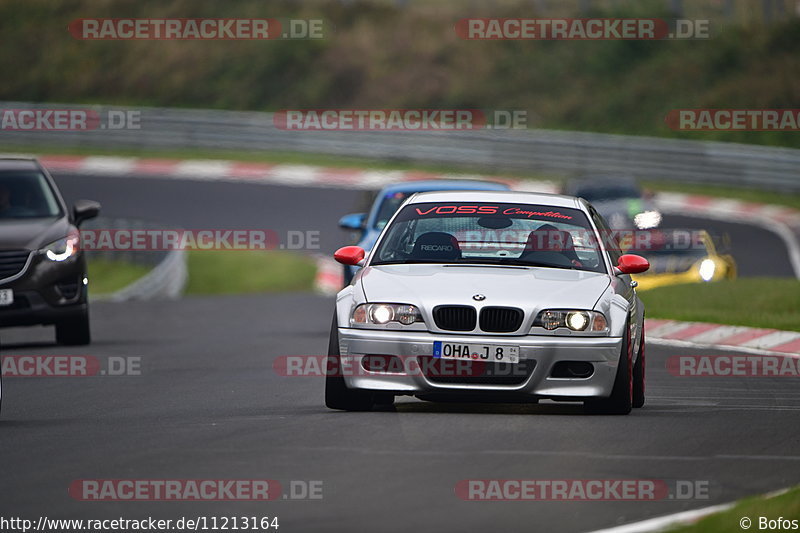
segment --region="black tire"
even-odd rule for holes
[[[56,343],[64,345],[87,345],[91,343],[91,339],[89,315],[87,309],[78,316],[58,322],[55,326],[56,334]]]
[[[336,314],[334,314],[329,340],[328,357],[326,364],[325,393],[325,403],[328,408],[349,411],[371,411],[374,406],[374,398],[372,392],[353,390],[348,388],[341,373],[340,354],[339,350],[337,321]]]
[[[379,405],[383,406],[394,405],[395,395],[390,393],[373,393],[373,401],[375,405]]]
[[[646,368],[645,349],[645,332],[644,325],[642,325],[641,339],[636,362],[633,369],[633,395],[632,406],[635,408],[640,408],[644,406],[645,402],[645,372]]]
[[[587,414],[620,415],[626,415],[631,412],[633,405],[633,375],[631,367],[632,350],[630,344],[629,326],[626,324],[624,337],[620,355],[620,360],[611,395],[607,398],[588,400],[584,402],[584,409]]]

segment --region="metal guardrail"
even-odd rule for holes
[[[140,112],[140,129],[101,129],[77,132],[57,131],[0,131],[0,146],[48,144],[73,147],[162,149],[167,148],[221,149],[285,151],[382,158],[413,162],[454,164],[484,172],[495,170],[524,170],[566,175],[589,173],[624,173],[643,179],[745,186],[800,193],[800,150],[727,143],[549,130],[479,130],[467,132],[399,131],[285,131],[274,126],[271,113],[155,108],[137,108],[0,102],[2,109],[96,109],[102,116],[110,109]]]
[[[86,250],[87,259],[100,258],[111,261],[119,261],[145,265],[152,268],[149,272],[129,285],[111,294],[99,296],[93,299],[117,301],[164,299],[175,299],[180,297],[188,279],[188,275],[185,250],[181,249],[146,251],[114,250]],[[164,229],[161,225],[139,220],[100,217],[86,222],[81,229],[88,230],[151,230]]]

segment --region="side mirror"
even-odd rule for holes
[[[101,207],[100,203],[89,200],[77,200],[73,206],[73,220],[75,225],[78,226],[83,222],[94,217],[98,216]]]
[[[349,214],[342,217],[339,221],[339,225],[342,229],[355,230],[360,230],[364,229],[366,217],[366,213],[357,213],[355,214]]]
[[[358,266],[363,266],[365,255],[365,251],[363,248],[356,246],[346,246],[339,249],[333,254],[336,261],[345,265]]]
[[[619,258],[617,267],[615,269],[615,274],[636,274],[644,272],[649,269],[650,265],[646,258],[633,254],[624,254]]]

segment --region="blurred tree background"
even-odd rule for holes
[[[795,0],[498,0],[491,2],[464,0],[345,0],[334,1],[260,0],[6,0],[0,4],[0,34],[2,38],[0,100],[187,107],[269,111],[287,108],[342,107],[357,108],[390,107],[526,109],[531,127],[712,139],[799,146],[798,133],[697,133],[673,132],[664,125],[665,114],[676,108],[800,108],[800,8]],[[455,35],[454,24],[464,17],[576,17],[580,16],[710,19],[711,38],[703,40],[640,41],[466,41]],[[293,18],[324,19],[324,40],[234,41],[79,41],[66,28],[76,18],[191,18]]]

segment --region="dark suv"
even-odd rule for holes
[[[78,200],[70,212],[48,172],[34,159],[20,159],[0,158],[0,327],[55,324],[57,343],[73,345],[88,344],[91,340],[88,310],[86,264],[84,256],[79,247],[79,224],[98,215],[100,206],[96,201]]]

